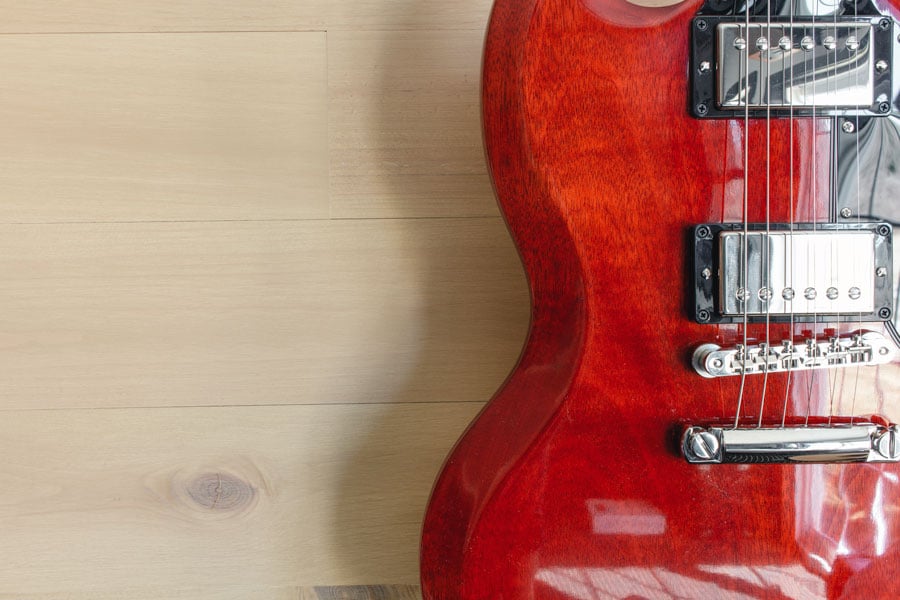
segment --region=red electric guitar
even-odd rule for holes
[[[457,444],[436,483],[425,520],[421,556],[423,593],[427,600],[607,599],[900,598],[900,433],[900,382],[892,224],[900,214],[900,26],[897,0],[806,0],[747,3],[715,0],[648,7],[634,0],[497,0],[489,25],[484,62],[483,115],[488,157],[497,195],[531,283],[532,321],[528,341],[516,370]]]

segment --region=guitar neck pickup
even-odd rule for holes
[[[783,20],[761,22],[754,16],[748,24],[742,17],[699,16],[693,20],[692,56],[692,110],[696,117],[737,117],[749,112],[753,117],[778,116],[885,116],[891,112],[893,65],[893,19],[882,16],[853,17],[841,16],[835,19],[800,19],[790,22]]]
[[[854,321],[865,322],[886,321],[892,319],[894,302],[893,293],[892,228],[888,223],[804,224],[748,225],[745,232],[743,224],[708,224],[693,228],[693,306],[689,308],[699,323],[783,322],[843,322]]]

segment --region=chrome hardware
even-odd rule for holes
[[[900,78],[893,75],[897,65],[894,59],[894,20],[879,15],[851,16],[843,12],[832,19],[815,20],[812,14],[780,14],[770,21],[746,23],[740,16],[703,14],[694,18],[691,46],[691,105],[694,116],[701,118],[730,118],[747,109],[752,118],[782,116],[889,116],[895,84]]]
[[[742,109],[748,102],[751,107],[779,107],[810,108],[814,106],[849,109],[861,106],[872,106],[876,99],[872,69],[879,74],[888,70],[888,62],[883,58],[875,58],[873,51],[873,24],[869,22],[844,22],[838,24],[806,23],[793,26],[783,23],[749,25],[738,23],[721,23],[716,30],[718,49],[716,60],[718,77],[716,103],[722,109]],[[799,54],[788,51],[768,52],[767,36],[776,38],[783,37],[793,38],[804,52]],[[742,52],[746,46],[745,38],[758,39],[756,52],[747,60]],[[848,49],[848,40],[855,49]],[[821,39],[819,46],[815,39]]]
[[[743,232],[722,232],[719,239],[720,304],[723,315],[762,314],[787,314],[794,313],[813,314],[870,313],[876,310],[875,280],[872,276],[878,266],[876,258],[876,242],[880,236],[873,230],[838,231],[752,232],[747,235],[746,249]],[[803,290],[802,299],[786,300],[781,291],[788,287]],[[849,288],[858,288],[861,292],[856,299],[848,294]],[[769,287],[780,291],[776,296],[763,292]],[[750,293],[740,294],[746,288]]]
[[[872,423],[858,423],[853,425],[842,424],[830,425],[811,425],[807,427],[755,428],[689,427],[682,436],[682,454],[689,463],[697,464],[744,463],[801,463],[900,462],[900,439],[897,425],[884,426]]]
[[[693,306],[688,307],[698,322],[709,323],[769,322],[807,322],[824,318],[831,322],[857,321],[885,321],[894,317],[893,260],[892,226],[888,223],[869,221],[861,217],[849,222],[849,218],[839,223],[796,223],[791,226],[781,223],[745,225],[738,223],[712,223],[695,226],[692,251],[693,271]],[[845,211],[835,208],[835,220]]]
[[[685,447],[690,455],[703,460],[710,460],[719,454],[720,446],[719,438],[714,434],[704,430],[698,429],[690,434],[685,441]]]
[[[806,340],[801,343],[785,340],[776,345],[762,344],[744,347],[740,345],[726,349],[712,343],[699,346],[693,354],[692,363],[696,372],[704,378],[713,378],[751,374],[771,373],[843,368],[854,366],[871,366],[890,363],[897,353],[891,342],[882,334],[870,331],[847,337],[836,337],[825,340]]]

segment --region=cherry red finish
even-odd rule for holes
[[[743,121],[699,121],[686,114],[689,21],[700,6],[694,1],[666,8],[642,8],[620,0],[497,0],[485,48],[483,101],[486,144],[496,191],[532,286],[531,333],[517,368],[453,450],[435,486],[424,525],[421,560],[423,592],[426,600],[475,600],[645,598],[900,598],[900,485],[897,465],[836,465],[690,466],[677,454],[677,437],[685,423],[734,419],[740,380],[703,380],[689,368],[690,351],[703,342],[736,343],[744,335],[738,326],[700,326],[685,317],[687,227],[702,222],[743,220],[744,132]],[[771,122],[771,220],[787,222],[792,197],[795,221],[826,220],[830,122],[804,120]],[[865,410],[896,419],[897,369],[893,366],[860,374],[768,377],[764,420],[779,422],[787,399],[788,418]],[[754,120],[749,130],[749,220],[765,220],[766,123]],[[748,378],[742,420],[755,423],[761,410],[762,378]],[[806,328],[770,327],[772,340],[803,336]],[[750,338],[765,340],[764,326],[750,327]]]

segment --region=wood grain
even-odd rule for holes
[[[0,207],[0,222],[45,222],[76,221],[319,218],[328,216],[325,33],[247,33],[241,34],[0,36],[0,70],[5,74],[0,96],[0,159],[6,166],[0,178],[0,193],[6,200]]]
[[[479,30],[444,32],[330,32],[328,38],[329,89],[332,216],[360,218],[446,216],[481,216],[498,214],[484,162],[478,98],[478,77],[483,33]]]
[[[0,4],[0,32],[13,33],[80,32],[263,31],[346,29],[440,29],[485,28],[491,0],[360,0],[352,3],[326,0],[194,0],[187,2],[176,0],[130,0],[125,2],[114,0],[95,0],[73,3],[62,0],[32,0],[26,3],[3,0]]]
[[[182,587],[178,588],[166,587],[157,582],[138,587],[127,587],[113,590],[93,588],[88,590],[63,590],[54,592],[32,593],[0,593],[0,600],[166,600],[306,600],[303,594],[315,593],[314,588],[234,585],[234,586],[209,585],[201,587]],[[318,600],[314,595],[311,600]]]
[[[479,219],[198,223],[134,223],[0,226],[0,272],[5,273],[4,309],[0,314],[2,408],[169,406],[399,402],[484,401],[514,364],[525,332],[527,297],[518,259],[499,218]]]
[[[425,500],[444,454],[516,361],[528,322],[528,294],[521,266],[496,207],[482,156],[478,96],[481,44],[491,0],[361,0],[351,3],[322,0],[36,0],[25,3],[0,0],[0,124],[5,132],[0,142],[0,269],[5,283],[0,298],[0,477],[0,599],[5,600],[246,600],[419,600],[417,553]]]
[[[311,589],[301,590],[300,600],[421,600],[421,593],[418,586],[407,585],[409,586],[370,586],[336,587],[326,588],[322,587]]]
[[[201,588],[182,588],[176,589],[161,587],[132,588],[114,591],[67,592],[39,594],[20,594],[10,595],[0,593],[0,600],[119,600],[125,598],[132,600],[158,600],[162,598],[169,600],[421,600],[421,593],[418,586],[408,585],[387,585],[308,587],[256,587],[236,586],[224,587],[212,585]]]
[[[481,406],[477,402],[403,405],[258,407],[135,410],[17,411],[4,413],[0,426],[2,494],[0,501],[0,564],[4,564],[0,594],[54,594],[64,589],[94,597],[143,584],[145,595],[154,589],[253,588],[320,585],[323,580],[357,586],[377,581],[416,582],[417,552],[421,517],[434,474],[448,447]]]

